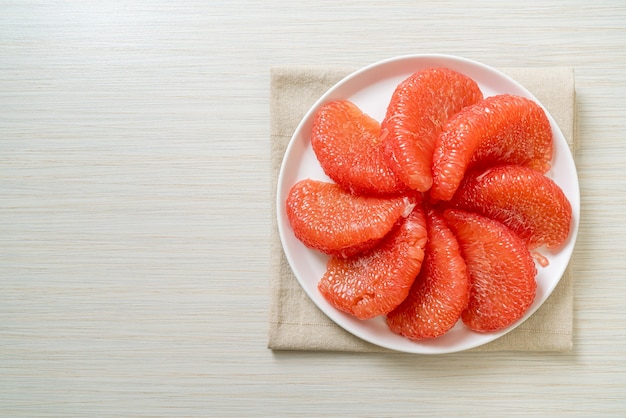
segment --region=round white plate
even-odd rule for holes
[[[547,174],[562,188],[573,207],[573,222],[569,240],[558,253],[541,252],[548,258],[550,264],[547,268],[538,267],[536,297],[532,306],[521,320],[509,328],[494,333],[476,333],[465,327],[460,321],[446,334],[436,339],[421,341],[413,341],[393,333],[387,328],[383,316],[367,320],[360,320],[337,310],[328,304],[317,288],[318,282],[325,272],[328,257],[304,246],[293,234],[285,212],[285,201],[291,187],[300,180],[307,178],[330,181],[321,168],[311,147],[310,136],[312,121],[316,112],[321,105],[331,100],[349,99],[373,118],[382,121],[392,94],[399,83],[420,69],[439,66],[446,67],[471,77],[478,83],[485,97],[507,93],[526,97],[539,102],[530,92],[509,77],[483,64],[463,58],[445,55],[410,55],[390,59],[370,65],[344,78],[319,99],[304,117],[292,137],[286,151],[279,175],[277,191],[277,215],[279,234],[288,262],[303,289],[315,304],[334,322],[357,337],[382,347],[402,352],[429,354],[438,354],[462,351],[488,343],[509,332],[535,312],[550,295],[560,280],[569,262],[577,236],[580,204],[578,179],[575,164],[566,140],[548,111],[554,137],[554,156],[551,170]]]

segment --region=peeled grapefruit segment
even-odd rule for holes
[[[406,185],[415,190],[425,192],[431,187],[432,181],[431,165],[434,144],[437,137],[448,118],[466,106],[475,103],[483,98],[482,92],[475,81],[464,75],[447,68],[428,68],[415,73],[400,83],[393,93],[384,119],[381,124],[381,138],[385,146],[385,154],[390,167]]]
[[[485,168],[499,164],[514,164],[528,166],[542,173],[548,171],[553,150],[553,138],[549,120],[544,110],[532,100],[522,97],[504,94],[489,97],[460,111],[449,120],[438,137],[435,144],[432,163],[433,181],[430,195],[433,200],[449,200],[457,189],[466,171],[471,168]]]
[[[331,305],[360,319],[367,319],[386,314],[398,306],[406,297],[421,267],[424,255],[424,247],[427,240],[426,223],[422,207],[417,205],[408,217],[400,220],[396,226],[379,246],[364,254],[345,259],[333,257],[329,260],[326,272],[318,284],[319,291]]]
[[[550,178],[530,168],[516,165],[505,165],[490,168],[483,172],[476,171],[466,176],[450,203],[453,207],[473,211],[503,223],[521,237],[531,250],[545,244],[547,248],[560,248],[569,237],[572,215],[572,207],[562,189]]]
[[[309,179],[304,179],[295,184],[290,191],[286,200],[286,211],[289,222],[296,237],[308,247],[330,255],[341,257],[347,257],[372,248],[389,232],[400,218],[409,214],[416,203],[416,196],[401,196],[386,198],[355,196],[344,190],[338,184]]]
[[[386,321],[391,331],[414,340],[419,340],[438,337],[449,331],[456,323],[467,306],[469,298],[469,277],[465,263],[461,255],[457,240],[447,225],[441,214],[431,209],[427,213],[427,219],[428,241],[425,248],[425,254],[421,270],[412,286],[408,296],[399,306],[387,315]]]
[[[462,314],[462,321],[471,329],[478,332],[489,332],[504,329],[522,318],[531,305],[535,297],[536,287],[535,275],[537,271],[531,255],[524,241],[503,224],[477,214],[458,210],[446,210],[443,215],[457,238],[470,276],[470,293],[468,306]]]
[[[334,181],[353,194],[394,194],[404,191],[406,187],[389,167],[384,156],[382,143],[380,139],[380,123],[362,112],[360,108],[348,100],[337,100],[325,104],[317,111],[313,124],[311,138],[312,148],[324,172]]]

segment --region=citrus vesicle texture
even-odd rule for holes
[[[393,94],[384,119],[381,124],[381,138],[384,143],[388,163],[392,169],[406,185],[415,190],[425,192],[431,187],[432,181],[431,165],[433,148],[437,137],[448,118],[465,107],[478,101],[483,98],[481,90],[475,81],[464,75],[447,68],[427,68],[412,75],[399,84]]]
[[[384,149],[380,136],[380,123],[362,112],[355,104],[346,100],[337,100],[325,104],[316,112],[311,135],[311,144],[318,160],[325,173],[334,181],[348,191],[354,194],[392,194],[404,191],[406,187],[389,167],[384,156]]]
[[[552,161],[553,136],[548,116],[540,105],[527,98],[505,94],[485,98],[473,79],[449,69],[437,67],[420,70],[402,81],[393,92],[384,117],[380,124],[348,100],[334,100],[321,105],[314,117],[311,132],[311,144],[317,160],[332,182],[304,179],[293,185],[285,201],[287,216],[294,235],[306,246],[329,256],[325,271],[316,288],[332,307],[362,320],[383,316],[390,331],[413,340],[439,338],[457,325],[479,333],[498,331],[513,325],[523,317],[535,300],[537,264],[544,266],[547,259],[533,250],[543,246],[557,252],[571,235],[572,207],[561,187],[546,175]]]
[[[572,210],[571,205],[564,193],[554,181],[539,172],[527,167],[516,165],[504,165],[490,168],[483,172],[478,171],[466,176],[450,203],[454,207],[473,211],[501,222],[518,234],[527,244],[530,250],[544,245],[548,248],[559,248],[565,243],[571,228]]]
[[[427,223],[428,241],[426,245],[425,256],[421,269],[406,299],[398,307],[388,314],[386,320],[389,327],[393,332],[415,340],[439,337],[449,331],[456,323],[467,306],[469,299],[469,275],[456,238],[447,225],[441,214],[432,209],[427,212]]]
[[[334,257],[329,260],[327,271],[318,284],[318,289],[333,306],[360,319],[367,319],[386,314],[395,308],[405,299],[414,280],[420,270],[424,255],[424,247],[427,240],[426,223],[421,206],[416,206],[409,216],[401,220],[381,244],[368,252],[347,259]]]
[[[309,179],[298,182],[291,190],[286,201],[287,216],[296,237],[307,246],[326,254],[341,257],[348,257],[374,247],[392,228],[401,217],[408,215],[415,204],[415,199],[407,196],[399,196],[391,198],[381,198],[366,196],[355,196],[347,192],[336,184]]]
[[[467,169],[478,167],[484,168],[498,164],[508,163],[527,166],[544,173],[549,170],[553,149],[553,141],[550,123],[543,109],[535,102],[526,98],[507,94],[492,96],[465,108],[453,116],[446,124],[436,141],[432,158],[433,182],[429,195],[435,200],[449,200],[453,196]]]
[[[446,221],[457,237],[470,277],[470,297],[467,309],[462,313],[462,320],[471,329],[478,332],[496,331],[508,327],[521,318],[534,300],[536,287],[536,268],[532,257],[523,241],[503,224],[477,214],[456,210],[447,210],[444,214]]]

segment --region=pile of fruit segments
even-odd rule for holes
[[[286,200],[286,213],[295,236],[308,247],[330,256],[325,273],[318,283],[319,292],[335,308],[364,320],[384,314],[390,331],[415,340],[435,338],[446,333],[459,321],[475,332],[492,332],[506,328],[522,318],[535,299],[537,266],[546,266],[549,260],[538,252],[542,248],[559,251],[569,236],[572,213],[571,205],[560,187],[545,174],[550,168],[553,150],[553,136],[547,115],[537,103],[526,98],[507,94],[484,97],[476,81],[449,68],[427,68],[411,75],[396,87],[382,123],[372,119],[349,100],[335,100],[322,105],[315,115],[310,140],[319,163],[332,182],[304,179],[293,186]]]

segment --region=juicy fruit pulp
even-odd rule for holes
[[[415,190],[425,192],[431,187],[432,181],[431,163],[434,143],[442,127],[449,117],[463,108],[482,99],[482,93],[476,82],[470,78],[447,68],[428,68],[414,74],[398,85],[393,94],[384,119],[381,124],[381,138],[384,143],[387,160],[390,167],[406,185]]]
[[[394,230],[389,234],[381,244],[369,252],[346,259],[333,257],[329,260],[327,271],[318,284],[318,288],[327,301],[339,310],[350,313],[360,319],[366,319],[385,314],[395,308],[405,299],[414,280],[420,270],[424,255],[424,248],[427,238],[426,228],[423,210],[418,205],[407,218],[401,220]]]
[[[364,196],[355,196],[345,191],[336,184],[308,179],[299,182],[291,189],[286,202],[287,216],[296,237],[307,246],[329,255],[347,257],[372,248],[387,234],[401,217],[407,216],[415,204],[415,199],[404,196],[389,198],[380,198]]]
[[[460,111],[447,122],[435,144],[432,163],[433,181],[430,196],[435,200],[449,200],[453,195],[467,170],[471,168],[484,168],[498,164],[513,164],[527,166],[544,173],[549,169],[552,156],[552,133],[549,121],[543,109],[533,101],[522,97],[509,95],[498,95],[489,97]]]
[[[391,331],[411,339],[418,340],[429,338],[435,338],[448,332],[456,323],[467,306],[469,298],[469,278],[466,265],[461,255],[457,240],[440,214],[432,209],[427,214],[428,241],[426,245],[424,260],[420,271],[407,297],[400,306],[388,314],[386,320]]]
[[[462,315],[463,322],[471,329],[478,332],[489,332],[506,328],[522,317],[534,300],[536,288],[536,268],[532,257],[524,242],[503,224],[479,215],[458,210],[447,210],[444,214],[446,220],[458,239],[462,254],[467,266],[470,278],[470,296],[467,308]]]
[[[461,319],[467,328],[479,332],[497,331],[514,324],[528,311],[535,297],[537,271],[530,250],[541,245],[557,249],[568,238],[571,219],[571,206],[561,189],[544,174],[549,168],[552,155],[552,133],[548,117],[539,105],[525,98],[508,95],[494,96],[484,99],[476,83],[467,77],[445,68],[430,68],[416,73],[399,84],[393,94],[384,119],[380,125],[348,100],[335,100],[320,107],[313,124],[311,142],[320,165],[334,183],[303,179],[292,188],[286,202],[288,218],[296,237],[310,248],[330,255],[325,273],[318,283],[318,290],[333,307],[361,319],[384,315],[390,331],[415,340],[436,338],[446,333]],[[429,197],[429,203],[422,202],[422,196]]]
[[[553,180],[530,168],[516,165],[506,165],[491,168],[483,172],[475,172],[465,178],[449,204],[453,207],[473,211],[504,223],[526,242],[531,250],[545,244],[547,248],[560,248],[569,236],[572,213],[572,208],[566,196]]]
[[[380,139],[380,126],[379,122],[365,114],[352,102],[345,100],[336,100],[323,105],[316,114],[311,135],[311,144],[318,160],[325,173],[334,181],[353,194],[392,194],[407,190],[387,164],[383,152],[383,145]]]

